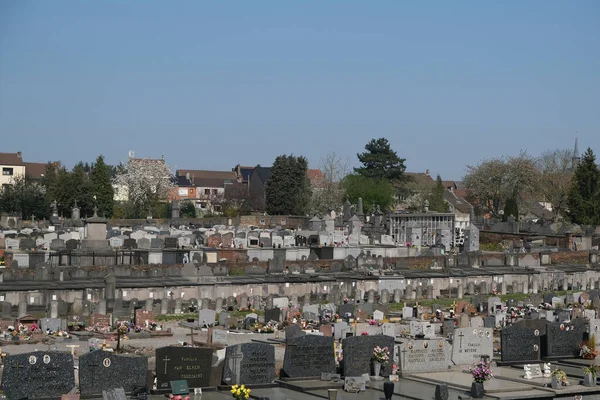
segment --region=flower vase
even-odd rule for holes
[[[484,383],[482,382],[472,382],[471,389],[471,397],[476,398],[483,398],[485,390],[484,389]]]
[[[586,386],[590,387],[591,386],[596,386],[596,378],[590,373],[588,373],[584,375],[583,380],[583,385]]]
[[[394,389],[394,382],[384,382],[383,386],[385,398],[387,400],[391,400],[393,395]]]
[[[551,387],[554,389],[559,389],[562,387],[562,383],[561,383],[556,375],[552,375],[551,382]]]
[[[374,362],[373,364],[374,376],[378,377],[379,375],[380,377],[381,369],[381,363],[377,362]]]
[[[329,400],[337,400],[338,390],[336,389],[328,389],[328,394]]]

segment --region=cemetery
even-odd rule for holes
[[[0,239],[6,266],[0,270],[0,339],[2,367],[2,390],[8,398],[163,398],[168,395],[220,400],[248,394],[253,398],[285,399],[327,398],[446,399],[453,398],[544,399],[599,395],[597,356],[600,352],[600,275],[597,250],[564,249],[574,238],[567,232],[553,246],[530,247],[526,252],[517,239],[503,252],[479,251],[479,240],[485,233],[472,225],[466,230],[462,252],[457,252],[448,224],[452,219],[451,215],[398,216],[394,229],[399,232],[398,224],[410,224],[401,240],[413,242],[410,246],[399,245],[378,215],[366,223],[356,215],[341,217],[348,227],[340,230],[334,217],[314,218],[298,229],[214,226],[208,228],[152,224],[112,227],[107,220],[96,215],[78,224],[58,224],[39,229],[25,227],[3,230]],[[437,217],[439,236],[448,239],[433,246],[416,239],[422,235],[415,223]]]

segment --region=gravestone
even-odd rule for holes
[[[41,324],[41,328],[44,333],[48,330],[52,331],[50,332],[55,332],[59,330],[63,329],[62,319],[56,318],[44,318],[40,320]]]
[[[106,351],[94,351],[81,355],[79,359],[79,383],[80,391],[83,396],[99,395],[104,391],[116,387],[122,388],[128,393],[132,392],[135,387],[145,387],[147,382],[148,358],[143,356],[126,355],[122,355]]]
[[[372,336],[355,336],[342,339],[344,376],[359,376],[366,373],[371,375],[371,361],[374,348],[378,346],[382,348],[387,347],[390,353],[390,363],[387,365],[382,365],[382,371],[381,375],[385,376],[389,376],[391,372],[391,364],[394,352],[394,337],[383,335],[376,335]]]
[[[539,361],[541,353],[540,342],[540,332],[538,329],[521,326],[521,324],[516,324],[503,328],[501,332],[501,360],[504,362],[523,362],[528,361],[532,362]]]
[[[272,382],[275,378],[275,350],[272,345],[259,343],[246,343],[227,347],[225,356],[225,360],[223,370],[223,382],[228,385],[239,384],[251,385],[258,384],[267,384]]]
[[[407,340],[401,343],[399,353],[400,364],[399,371],[403,374],[409,374],[415,372],[424,372],[447,371],[451,361],[451,347],[445,339],[436,339],[432,340]]]
[[[454,331],[454,336],[452,348],[452,362],[456,365],[461,365],[465,364],[472,365],[481,359],[481,356],[488,356],[491,360],[493,356],[493,329],[489,328],[459,328]]]
[[[543,356],[552,357],[574,357],[579,355],[579,346],[582,342],[585,329],[584,323],[580,321],[574,321],[571,323],[551,323],[546,326],[546,354]]]
[[[283,373],[288,377],[316,377],[320,376],[322,372],[332,373],[336,372],[335,360],[333,350],[333,345],[334,341],[332,337],[319,336],[315,335],[304,335],[306,336],[295,337],[291,339],[286,339],[286,346],[283,365]]]
[[[156,349],[156,369],[157,387],[159,390],[164,389],[168,389],[170,381],[187,380],[189,387],[197,388],[210,387],[210,380],[212,361],[212,348],[196,348],[169,346]]]
[[[285,327],[285,336],[286,340],[306,335],[306,333],[301,330],[297,324],[293,324]]]
[[[211,328],[212,334],[211,339],[213,344],[220,344],[227,345],[227,338],[228,340],[227,330],[214,328]]]
[[[4,357],[4,368],[2,376],[2,388],[6,396],[10,399],[60,398],[62,394],[68,393],[75,387],[74,366],[73,357],[68,353],[52,351],[48,352],[36,351],[35,352],[12,355]]]
[[[338,308],[338,312],[340,317],[343,318],[347,315],[348,315],[353,318],[354,314],[354,304],[349,303],[347,304],[341,304]]]
[[[277,308],[273,308],[265,310],[265,323],[269,323],[267,322],[272,321],[280,322],[281,318],[281,309]]]
[[[216,318],[216,311],[214,310],[207,309],[203,309],[199,311],[198,325],[202,327],[205,324],[209,326],[211,326],[215,324]]]
[[[226,321],[230,316],[230,314],[225,312],[221,312],[220,314],[219,312],[218,321],[220,326],[226,326]]]

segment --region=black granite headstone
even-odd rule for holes
[[[275,350],[272,345],[259,343],[245,343],[225,348],[226,352],[223,373],[223,382],[228,385],[239,384],[251,385],[252,384],[262,384],[271,383],[275,378]]]
[[[502,328],[501,337],[501,360],[504,362],[512,362],[539,361],[541,353],[540,330],[519,325],[513,325]]]
[[[274,321],[280,322],[281,318],[281,312],[280,308],[276,307],[274,308],[265,310],[265,322]]]
[[[135,387],[145,386],[147,381],[148,361],[147,357],[127,355],[120,355],[112,352],[98,351],[93,351],[80,356],[79,361],[79,379],[80,393],[85,396],[90,395],[100,395],[103,391],[118,387],[123,388],[127,393],[131,393]]]
[[[574,357],[578,356],[580,351],[579,346],[584,339],[585,325],[582,321],[578,320],[568,323],[551,323],[547,325],[546,334],[546,357]]]
[[[285,329],[285,336],[286,340],[291,339],[297,337],[306,335],[306,333],[301,330],[297,324],[291,324],[293,325],[286,326]]]
[[[286,347],[283,365],[283,373],[288,377],[319,377],[324,372],[335,373],[336,369],[333,348],[333,337],[329,337],[313,335],[306,335],[286,340]]]
[[[344,354],[343,363],[345,376],[359,376],[366,373],[371,373],[373,351],[375,347],[387,347],[389,351],[390,357],[394,354],[394,338],[386,335],[375,335],[371,336],[354,336],[343,339],[342,346]],[[382,365],[381,376],[389,376],[391,369],[391,361],[389,365]]]
[[[2,376],[2,388],[6,396],[11,399],[23,399],[60,398],[62,394],[68,393],[75,387],[74,366],[73,357],[68,353],[51,351],[49,352],[37,351],[35,352],[12,355],[8,355],[4,360],[4,368]]]
[[[341,318],[344,318],[349,312],[349,316],[352,317],[354,316],[354,304],[340,304],[338,308],[338,313]]]
[[[209,387],[212,361],[212,348],[196,348],[169,346],[156,349],[156,365],[157,389],[161,390],[169,388],[169,382],[179,380],[188,380],[189,387],[196,388]]]

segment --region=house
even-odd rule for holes
[[[171,194],[172,199],[185,200],[183,199],[193,200],[196,206],[200,211],[208,213],[221,213],[221,204],[224,198],[226,187],[238,182],[235,171],[186,170],[176,170],[176,187]]]
[[[253,171],[254,171],[255,167],[246,166],[242,166],[238,164],[231,170],[235,173],[237,181],[246,185],[248,185],[251,176]]]
[[[308,169],[307,172],[307,176],[313,189],[320,189],[324,187],[325,185],[325,179],[324,175],[322,171],[318,169]]]
[[[2,173],[0,176],[0,187],[4,188],[8,185],[13,184],[16,178],[24,176],[26,172],[25,164],[23,161],[21,152],[17,152],[15,153],[0,153],[0,166]]]
[[[46,163],[24,162],[20,151],[15,153],[0,153],[0,166],[2,173],[0,176],[0,187],[3,188],[7,185],[13,184],[16,178],[24,176],[31,180],[40,181],[44,175],[47,165]]]
[[[27,178],[34,181],[39,181],[43,178],[46,171],[46,168],[48,164],[44,163],[25,162],[25,173]],[[59,163],[54,163],[57,164]]]
[[[250,196],[254,210],[264,211],[266,206],[266,195],[265,191],[266,187],[266,183],[271,173],[271,167],[263,167],[257,166],[253,171],[251,175],[248,183],[249,187]]]

